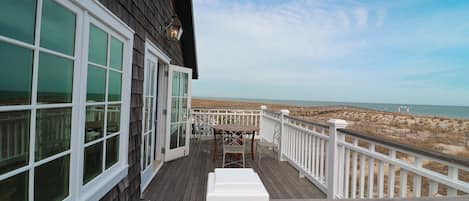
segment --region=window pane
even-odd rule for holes
[[[62,152],[70,149],[70,145],[72,109],[70,108],[62,108],[58,109],[43,109],[37,111],[36,135],[35,160],[38,161],[48,157]]]
[[[35,22],[36,6],[36,0],[2,0],[0,3],[0,35],[1,35],[15,39],[32,44],[34,39]]]
[[[33,57],[33,51],[28,49],[12,45],[0,41],[0,68],[3,70],[0,74],[0,105],[11,105],[30,104],[31,100],[32,67]]]
[[[102,171],[103,144],[104,143],[100,142],[85,148],[84,159],[84,164],[83,183],[85,184],[92,180],[95,177],[101,173]]]
[[[5,201],[27,201],[28,199],[28,171],[24,172],[9,178],[2,181],[0,181],[0,200]]]
[[[180,85],[179,80],[180,82],[179,76],[180,78],[179,74],[181,73],[175,71],[173,72],[172,81],[172,96],[179,96],[179,87],[180,89],[179,83]]]
[[[103,137],[104,129],[104,106],[88,106],[86,110],[86,114],[85,133],[85,143],[98,139],[102,137]]]
[[[87,87],[87,101],[92,102],[103,102],[105,99],[105,94],[106,74],[106,70],[92,65],[88,65]]]
[[[120,131],[120,114],[121,109],[120,105],[110,105],[108,106],[107,123],[107,134],[109,134],[116,133]]]
[[[172,124],[171,123],[170,132],[170,149],[173,149],[179,147],[177,146],[178,134],[178,124],[176,123]]]
[[[106,65],[107,57],[107,33],[106,33],[102,30],[98,28],[94,25],[90,23],[89,48],[89,52],[88,56],[90,61],[97,64]]]
[[[117,163],[119,156],[119,135],[116,136],[108,139],[107,138],[106,145],[106,168],[108,168]]]
[[[63,7],[57,3],[51,0],[43,0],[43,8],[41,22],[41,32],[40,36],[41,38],[40,42],[42,47],[63,53],[69,55],[74,55],[75,33],[75,25],[76,17],[74,13]]]
[[[111,36],[110,58],[110,67],[116,69],[121,70],[122,68],[123,47],[123,43],[117,39]]]
[[[69,155],[59,158],[35,168],[34,183],[34,200],[37,201],[56,201],[62,200],[68,196],[69,192],[69,166],[70,162],[69,159]]]
[[[108,93],[109,93],[108,97],[108,101],[120,101],[121,99],[121,74],[117,72],[109,71],[109,89]]]
[[[179,137],[179,147],[181,147],[185,146],[186,136],[186,125],[188,124],[183,123],[179,124],[180,129],[179,127],[180,134]]]
[[[18,112],[0,112],[0,175],[23,166],[27,165],[29,160],[29,150],[30,118],[30,111],[20,111]]]
[[[53,55],[46,53],[41,52],[39,57],[38,80],[38,103],[72,103],[73,78],[73,61],[66,59]]]

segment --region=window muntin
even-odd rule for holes
[[[87,86],[87,105],[87,120],[85,132],[85,142],[84,149],[85,159],[83,179],[85,185],[97,177],[107,169],[118,162],[118,154],[119,150],[114,147],[120,135],[121,108],[122,76],[123,50],[123,42],[118,39],[111,32],[106,30],[99,22],[93,20],[89,25],[90,32],[89,33],[88,73],[92,73],[87,78],[87,84],[92,86]]]

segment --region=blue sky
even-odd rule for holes
[[[294,0],[290,1],[272,0],[249,1],[219,0],[194,0],[194,6],[196,39],[200,79],[193,81],[193,96],[226,97],[357,102],[402,103],[446,105],[469,105],[469,1],[396,0],[392,1],[332,1]]]

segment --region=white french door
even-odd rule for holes
[[[143,111],[142,126],[142,144],[141,149],[142,157],[141,164],[142,170],[141,177],[142,189],[149,183],[154,173],[154,166],[153,168],[155,150],[156,144],[155,145],[156,133],[155,122],[156,118],[157,86],[158,58],[151,51],[147,51],[145,56],[146,56],[144,71]]]
[[[173,160],[185,156],[189,154],[189,150],[191,127],[190,117],[191,93],[191,87],[192,69],[181,67],[173,65],[169,65],[168,78],[168,90],[167,109],[168,110],[166,132],[165,161]]]

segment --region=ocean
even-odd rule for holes
[[[300,106],[350,106],[381,111],[392,112],[398,112],[400,107],[402,112],[403,111],[407,112],[406,106],[410,109],[408,114],[416,115],[435,116],[463,119],[469,119],[469,106],[451,106],[429,105],[407,104],[399,104],[377,103],[368,103],[346,102],[317,101],[291,100],[284,100],[262,99],[231,98],[210,98],[208,99],[230,100],[239,101],[260,102],[265,103],[280,104]],[[199,97],[202,98],[207,98],[205,97]]]

